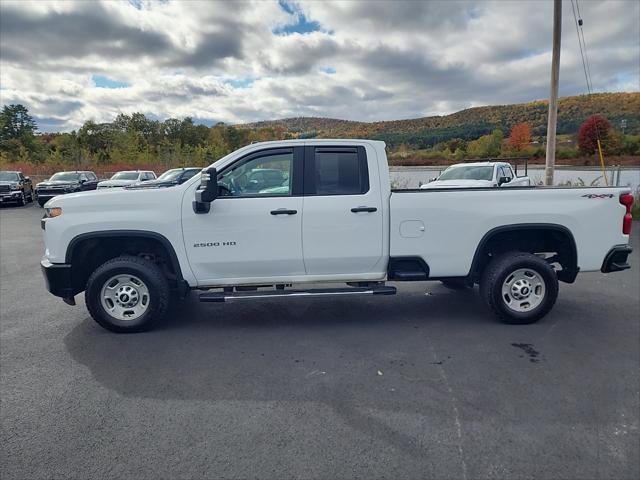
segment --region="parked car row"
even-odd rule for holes
[[[19,171],[0,171],[0,204],[11,203],[22,206],[29,202],[37,201],[41,207],[53,197],[70,193],[95,190],[130,187],[159,186],[168,187],[181,184],[201,171],[200,167],[186,167],[167,170],[159,177],[152,171],[121,171],[116,173],[108,180],[99,181],[97,175],[91,171],[73,171],[57,172],[47,180],[39,183],[34,187],[30,178]]]

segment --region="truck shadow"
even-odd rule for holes
[[[311,402],[326,404],[350,426],[367,434],[384,437],[404,451],[417,456],[424,455],[423,447],[412,437],[400,432],[375,416],[376,412],[397,412],[427,415],[439,431],[451,429],[450,393],[445,385],[429,344],[430,330],[451,322],[463,330],[470,323],[494,322],[490,315],[478,314],[480,301],[474,293],[446,293],[426,298],[423,293],[365,300],[334,299],[262,301],[243,304],[200,304],[195,297],[187,299],[159,329],[142,334],[120,335],[103,330],[87,317],[65,337],[65,345],[74,360],[87,367],[101,385],[126,397],[185,400],[271,402]]]

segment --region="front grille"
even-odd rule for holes
[[[65,193],[65,191],[63,187],[44,187],[46,188],[42,188],[38,189],[38,195],[56,195]]]
[[[0,185],[0,192],[3,193],[10,192],[11,190],[9,185]]]

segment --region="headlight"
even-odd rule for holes
[[[17,184],[11,184],[10,187],[11,190],[17,190],[19,187],[19,185]]]
[[[60,207],[47,207],[49,208],[45,208],[45,218],[53,218],[62,215],[62,208]]]

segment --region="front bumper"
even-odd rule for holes
[[[67,303],[71,305],[75,305],[74,296],[74,292],[71,273],[71,265],[67,264],[54,264],[45,258],[41,260],[41,269],[44,277],[47,290],[52,294],[62,298]]]
[[[601,268],[601,272],[606,273],[621,271],[629,269],[630,265],[627,261],[628,256],[633,250],[630,245],[617,245],[612,248],[605,257],[603,264]]]
[[[21,190],[15,190],[17,191],[6,192],[0,193],[0,203],[11,202],[18,202],[21,196],[22,192]]]

